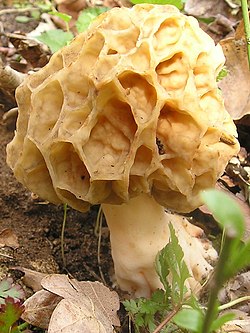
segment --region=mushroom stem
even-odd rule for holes
[[[184,257],[192,278],[189,283],[191,288],[195,288],[200,280],[210,272],[212,268],[207,259],[214,260],[217,256],[216,252],[208,242],[202,242],[200,238],[203,234],[203,230],[188,222],[185,218],[165,212],[164,208],[160,205],[150,196],[146,194],[142,194],[132,199],[128,203],[120,205],[101,204],[110,232],[110,239],[116,279],[120,288],[131,293],[136,297],[150,297],[151,293],[158,288],[163,288],[159,279],[156,273],[154,264],[156,255],[169,241],[169,223],[172,223],[184,253]]]

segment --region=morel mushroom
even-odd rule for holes
[[[180,218],[165,212],[165,208],[178,212],[189,212],[201,205],[199,193],[206,188],[213,187],[230,159],[239,149],[235,126],[225,109],[221,95],[217,88],[216,77],[225,60],[221,48],[200,28],[196,19],[183,15],[174,6],[144,5],[127,8],[115,8],[99,16],[86,32],[76,37],[71,44],[53,55],[48,65],[36,73],[29,76],[17,90],[17,98],[19,113],[15,137],[7,148],[7,160],[17,179],[33,192],[55,204],[66,203],[78,210],[85,211],[92,205],[101,204],[110,229],[112,253],[117,281],[121,288],[140,296],[149,296],[152,291],[161,286],[154,269],[154,260],[157,253],[169,240],[168,222],[172,220],[184,252],[186,261],[194,280],[200,280],[211,267],[206,257],[215,253],[211,250],[205,251],[194,235],[201,232]]]

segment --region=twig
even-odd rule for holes
[[[101,207],[101,205],[98,212],[97,221],[97,222],[99,226],[98,231],[99,229],[98,236],[98,250],[97,257],[99,272],[102,280],[105,285],[107,285],[106,281],[104,277],[104,275],[102,271],[101,264],[100,251],[101,253],[101,243],[102,231],[103,213]]]
[[[67,204],[64,204],[63,207],[64,212],[63,217],[62,227],[61,232],[61,253],[63,265],[64,270],[66,267],[66,262],[64,248],[64,238],[65,230],[67,215]]]
[[[0,16],[2,15],[9,14],[18,13],[30,11],[36,10],[40,10],[38,8],[34,7],[29,7],[25,8],[11,8],[0,10]]]
[[[14,257],[12,256],[7,255],[2,253],[0,253],[0,256],[10,259],[14,259]]]
[[[243,296],[239,298],[231,301],[218,307],[218,310],[221,311],[227,309],[236,305],[243,302],[248,301],[250,300],[250,296]]]
[[[0,31],[0,36],[3,36],[9,38],[21,39],[24,40],[24,39],[29,40],[34,40],[34,38],[28,37],[22,34],[14,33],[12,33]]]
[[[14,90],[21,84],[24,79],[26,75],[22,73],[16,71],[9,66],[4,66],[0,57],[0,87],[4,89],[5,90]]]
[[[157,333],[160,332],[163,327],[176,315],[179,310],[180,310],[181,306],[177,306],[179,307],[174,308],[167,316],[156,328],[153,332],[153,333]]]
[[[245,33],[247,48],[248,57],[249,71],[250,69],[250,24],[249,20],[248,5],[248,1],[246,0],[241,0],[242,13],[243,17]]]

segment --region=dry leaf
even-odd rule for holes
[[[80,281],[73,280],[72,285],[80,292],[91,298],[91,299],[103,312],[108,317],[110,322],[115,326],[119,326],[120,322],[116,312],[119,308],[119,297],[115,291],[111,291],[101,283],[99,282]]]
[[[250,271],[249,271],[238,274],[235,279],[230,280],[228,284],[225,288],[227,289],[227,295],[229,299],[229,301],[237,299],[241,297],[248,296],[249,296],[250,284]]]
[[[45,66],[48,62],[49,58],[44,49],[42,44],[37,41],[38,40],[28,38],[25,36],[17,34],[14,34],[10,36],[10,41],[25,60],[35,68],[41,67]]]
[[[221,81],[220,80],[219,86],[222,92],[225,102],[226,109],[227,109],[233,119],[237,120],[250,113],[250,73],[248,61],[247,56],[247,51],[245,37],[244,32],[243,23],[242,21],[236,31],[235,37],[231,37],[220,41],[224,53],[226,58],[226,66],[228,73],[226,77]]]
[[[40,290],[33,295],[24,302],[25,310],[22,315],[22,319],[27,322],[33,325],[44,329],[48,329],[50,319],[52,314],[54,310],[58,304],[62,299],[61,297],[45,290]]]
[[[66,275],[62,274],[50,274],[45,277],[41,282],[42,287],[46,290],[58,295],[64,298],[74,298],[78,296],[78,291],[74,288],[72,284],[72,280]]]
[[[246,333],[250,333],[250,318],[242,320],[239,319],[231,321],[223,325],[223,332],[232,333],[241,333],[239,332]]]
[[[58,11],[61,12],[65,13],[71,16],[72,16],[73,20],[72,21],[76,20],[80,12],[81,11],[88,6],[86,0],[56,0],[57,6]],[[73,23],[71,22],[70,22],[71,24]]]
[[[185,12],[190,15],[192,15],[198,17],[206,17],[206,18],[210,17],[214,17],[218,14],[225,13],[230,14],[230,8],[227,3],[223,0],[209,0],[211,1],[205,0],[186,0],[185,5]]]
[[[24,273],[25,274],[22,279],[23,283],[34,291],[38,291],[42,289],[41,282],[44,277],[48,275],[48,274],[43,273],[33,270],[18,266],[19,267],[14,267],[11,269],[15,269],[20,271]]]
[[[52,315],[49,325],[48,333],[72,333],[70,332],[79,333],[113,333],[113,328],[107,317],[105,317],[103,313],[90,298],[82,296],[81,298],[71,299],[63,299],[58,305]]]
[[[6,246],[10,247],[14,249],[17,249],[19,246],[18,239],[16,235],[12,229],[6,228],[0,232],[0,247],[4,247]]]
[[[77,332],[78,327],[82,329],[78,332],[113,332],[113,326],[119,326],[120,324],[117,314],[119,307],[119,298],[117,293],[109,290],[109,289],[99,282],[80,282],[65,275],[57,274],[53,274],[45,277],[42,281],[43,288],[64,298],[63,304],[60,303],[53,314],[49,327],[49,332],[57,332],[55,328],[63,322],[57,319],[61,316],[68,317],[65,308],[69,310],[69,318],[66,320],[69,325],[71,318],[75,317],[72,323],[62,332]],[[86,323],[87,318],[91,318],[90,323]],[[99,331],[94,331],[95,327],[99,327]],[[85,331],[87,326],[90,331]],[[72,326],[76,321],[76,327]]]

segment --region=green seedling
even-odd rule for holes
[[[31,21],[40,19],[40,17],[43,12],[47,12],[51,10],[52,9],[52,5],[50,2],[46,1],[37,1],[34,4],[29,1],[18,1],[13,3],[13,5],[16,10],[21,13],[24,12],[24,13],[29,12],[29,16],[25,15],[19,15],[15,17],[15,20],[19,23],[27,23]]]
[[[53,15],[58,17],[65,22],[66,28],[66,32],[61,29],[54,29],[44,32],[39,36],[36,38],[40,41],[49,47],[52,53],[54,53],[70,42],[74,37],[73,33],[71,32],[70,31],[69,27],[69,23],[72,18],[71,16],[64,13],[58,12],[55,9],[54,11],[50,11],[49,14]]]
[[[186,284],[189,274],[187,267],[183,259],[183,252],[178,242],[173,226],[170,223],[170,243],[160,251],[156,258],[156,271],[163,285],[163,289],[155,292],[150,299],[140,298],[123,302],[125,308],[128,312],[134,323],[135,331],[139,332],[145,329],[152,333],[182,332],[189,333],[211,333],[218,332],[224,324],[235,317],[232,313],[221,315],[220,311],[247,299],[248,301],[248,297],[241,298],[227,305],[220,305],[218,299],[218,293],[225,283],[243,269],[250,265],[250,241],[243,243],[242,238],[245,230],[244,217],[238,205],[230,198],[223,193],[215,190],[207,190],[202,195],[203,200],[210,210],[224,232],[224,236],[218,261],[211,281],[211,285],[208,303],[206,306],[200,303],[196,295],[187,293]]]
[[[37,39],[49,47],[52,53],[54,53],[60,49],[64,46],[68,44],[73,38],[74,37],[72,33],[70,32],[66,32],[61,29],[54,29],[45,32],[38,36]]]
[[[59,18],[65,22],[66,26],[66,31],[68,32],[70,31],[69,26],[69,22],[71,21],[72,17],[73,16],[68,15],[68,14],[56,11],[50,11],[48,14],[59,17]]]
[[[18,322],[24,310],[24,305],[23,307],[22,301],[24,297],[24,292],[19,285],[14,285],[12,278],[8,278],[0,281],[0,323],[1,333],[19,333],[23,332],[23,330],[27,328],[28,324],[25,323],[18,325]]]
[[[1,333],[17,333],[22,332],[21,329],[27,327],[25,326],[27,325],[21,327],[21,328],[17,325],[18,320],[20,319],[21,315],[24,310],[24,306],[23,306],[21,301],[17,300],[12,299],[14,298],[7,297],[4,304],[1,304],[0,309],[0,321]]]

